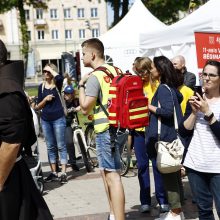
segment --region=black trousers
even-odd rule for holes
[[[69,163],[72,164],[76,164],[75,145],[74,147],[73,136],[73,132],[71,127],[69,126],[67,126],[65,130],[65,139],[67,150],[69,157]]]

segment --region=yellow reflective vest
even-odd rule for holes
[[[102,96],[102,100],[99,100],[108,112],[108,110],[107,106],[109,95],[109,91],[111,80],[107,75],[107,74],[102,71],[98,70],[97,70],[92,73],[92,74],[96,76],[99,82],[101,88]],[[105,131],[109,128],[109,122],[108,118],[105,113],[97,101],[97,103],[94,109],[93,108],[94,114],[94,128],[96,133],[99,133]],[[103,66],[107,68],[114,76],[117,76],[117,73],[114,67],[107,64],[105,64],[101,66]]]

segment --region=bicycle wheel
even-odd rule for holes
[[[88,157],[87,158],[86,147],[84,145],[81,135],[78,133],[76,135],[78,142],[81,152],[83,158],[84,164],[86,168],[87,172],[91,172],[92,170],[91,165],[90,165]]]
[[[87,151],[88,156],[90,161],[93,166],[94,167],[98,167],[99,164],[98,163],[96,148],[96,135],[95,133],[93,124],[89,124],[86,129],[85,132],[85,133],[87,144],[89,147]]]
[[[96,145],[95,138],[96,137],[95,134],[94,127],[92,123],[89,123],[86,128],[85,132],[85,136],[86,140],[88,146],[91,146],[95,148],[95,143]]]
[[[130,147],[128,143],[128,141],[127,141],[122,148],[121,155],[121,169],[120,174],[121,176],[125,176],[128,172],[130,167],[131,156]]]
[[[37,187],[40,192],[41,196],[43,194],[44,188],[44,182],[43,178],[39,178],[38,180],[37,178]]]

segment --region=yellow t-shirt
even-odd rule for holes
[[[181,103],[181,109],[183,114],[185,113],[186,109],[187,102],[189,99],[194,93],[194,91],[190,88],[184,85],[183,85],[179,88],[179,92],[183,95],[183,101]]]
[[[143,86],[144,93],[147,97],[148,99],[148,103],[151,103],[151,101],[159,85],[159,81],[156,81],[156,83],[153,87],[150,83],[151,82],[145,82]],[[143,128],[138,128],[134,130],[138,131],[145,131],[145,127],[141,127]]]
[[[159,85],[159,81],[156,81],[155,85],[153,86],[149,83],[151,82],[144,83],[143,90],[144,88],[144,93],[146,94],[148,98],[148,102],[151,103],[151,101]]]

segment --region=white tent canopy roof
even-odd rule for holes
[[[220,0],[210,0],[204,5],[183,19],[172,25],[163,30],[159,30],[146,34],[144,33],[140,35],[140,49],[143,50],[154,48],[160,48],[166,46],[181,44],[188,43],[195,43],[194,32],[199,31],[209,31],[220,30],[220,15],[219,11],[220,7]]]
[[[139,44],[139,37],[140,33],[144,33],[147,34],[152,31],[159,30],[163,29],[163,28],[167,27],[166,25],[153,16],[140,0],[136,0],[131,8],[124,18],[115,26],[106,33],[99,37],[100,40],[104,43],[105,47],[105,48],[124,47],[131,47],[138,46]]]
[[[162,30],[168,27],[152,15],[149,11],[141,1],[142,0],[136,0],[124,18],[115,26],[106,33],[100,36],[99,39],[103,42],[105,49],[105,53],[115,66],[117,66],[125,72],[127,70],[132,70],[132,64],[135,58],[140,55],[139,45],[140,33],[145,33],[147,34],[153,31],[158,30]],[[82,75],[89,72],[88,68],[83,67],[82,63],[81,68]]]

